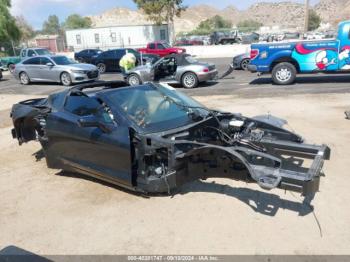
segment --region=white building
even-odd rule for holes
[[[103,50],[124,47],[136,48],[145,47],[148,42],[157,41],[165,41],[169,42],[170,36],[168,25],[133,25],[131,26],[122,26],[106,27],[83,29],[67,30],[66,35],[67,47],[73,51],[77,51],[89,48],[99,48]]]

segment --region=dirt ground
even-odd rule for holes
[[[208,106],[229,111],[240,112],[248,116],[270,113],[288,120],[291,127],[311,143],[328,144],[332,150],[331,160],[326,163],[324,170],[326,177],[322,178],[321,189],[311,204],[314,208],[314,213],[308,204],[303,204],[303,198],[299,195],[279,190],[265,191],[255,185],[223,179],[214,179],[204,182],[198,181],[183,187],[180,193],[173,196],[145,198],[122,191],[117,188],[55,170],[48,170],[44,160],[36,162],[33,154],[39,150],[39,145],[33,142],[20,147],[10,136],[11,123],[8,118],[9,108],[13,103],[33,96],[0,95],[0,250],[8,246],[13,245],[41,255],[62,254],[350,254],[350,210],[348,206],[350,202],[349,190],[350,186],[349,168],[350,122],[344,119],[344,109],[350,109],[350,94],[334,94],[332,95],[309,95],[254,99],[243,99],[233,96],[200,97],[197,99]]]

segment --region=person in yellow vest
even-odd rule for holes
[[[119,63],[119,65],[121,69],[124,74],[128,72],[129,70],[133,69],[136,65],[136,56],[131,53],[126,53],[121,59]]]

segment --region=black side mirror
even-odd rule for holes
[[[104,133],[111,133],[113,129],[114,126],[111,124],[107,124],[98,119],[96,116],[85,116],[78,119],[78,123],[79,127],[97,127],[101,129]]]

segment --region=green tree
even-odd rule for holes
[[[308,30],[311,31],[315,30],[316,29],[320,26],[321,22],[321,18],[320,17],[315,11],[316,10],[310,10],[309,13],[309,19]]]
[[[16,22],[17,26],[19,29],[21,33],[21,41],[26,42],[35,36],[35,32],[31,25],[28,24],[26,20],[25,20],[23,16],[19,16],[17,17],[16,18]]]
[[[165,22],[171,26],[173,40],[175,39],[174,26],[174,17],[180,17],[181,13],[186,10],[187,6],[183,5],[183,0],[133,0],[136,4],[138,8],[142,10],[148,17],[152,21],[159,25]]]
[[[11,1],[9,0],[0,0],[0,42],[15,41],[15,42],[19,40],[21,36],[21,33],[18,27],[17,27],[15,18],[10,14],[9,10],[11,6]]]
[[[50,15],[47,20],[43,23],[42,32],[44,34],[49,34],[47,35],[54,34],[61,35],[62,33],[61,27],[59,22],[59,18],[55,15]]]
[[[197,28],[198,30],[205,29],[212,30],[224,28],[232,28],[232,22],[228,20],[226,20],[221,16],[217,15],[209,19],[202,21]]]
[[[90,18],[88,17],[83,17],[77,14],[73,14],[69,16],[68,16],[63,25],[64,28],[67,29],[72,29],[87,28],[91,28],[92,22]]]
[[[243,32],[248,31],[255,31],[259,29],[263,24],[257,21],[250,19],[241,21],[237,24],[237,28],[241,31]]]

